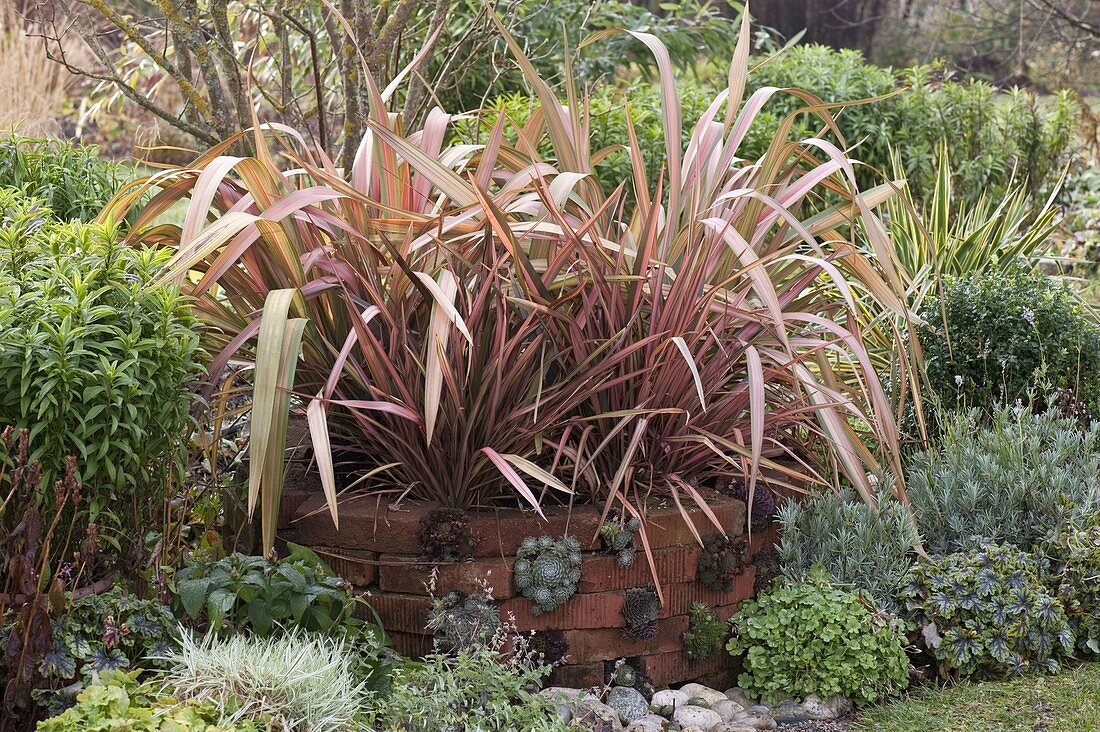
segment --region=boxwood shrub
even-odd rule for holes
[[[919,313],[925,324],[917,330],[930,386],[945,406],[984,409],[996,404],[1031,403],[1035,390],[1064,392],[1068,399],[1093,417],[1100,413],[1100,327],[1064,282],[1017,266],[1004,271],[992,270],[960,278],[947,278],[941,295],[929,298]]]

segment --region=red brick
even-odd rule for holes
[[[424,504],[405,504],[396,509],[382,502],[380,498],[358,497],[342,501],[339,506],[340,529],[333,524],[322,494],[314,492],[298,507],[292,525],[304,543],[387,553],[418,555],[420,550],[416,531],[421,517],[434,506]],[[547,535],[557,538],[567,534],[577,537],[585,549],[598,549],[600,545],[597,535],[602,507],[594,505],[572,507],[546,507],[544,519],[531,510],[509,509],[475,511],[470,513],[471,527],[477,539],[473,553],[474,557],[511,557],[525,537]],[[673,506],[646,513],[646,537],[652,550],[697,543],[694,534],[679,510]],[[710,505],[724,530],[735,535],[743,534],[745,510],[742,502],[726,497],[709,497]],[[685,504],[685,510],[699,534],[704,535],[717,529],[695,504]]]
[[[428,595],[428,586],[433,569],[436,573],[434,595],[439,596],[453,590],[481,594],[484,582],[488,584],[495,599],[504,599],[514,596],[511,568],[513,561],[501,559],[485,559],[461,562],[428,564],[411,557],[393,554],[384,554],[379,556],[378,580],[380,589],[385,592],[394,592],[418,595]]]
[[[370,606],[378,616],[383,627],[388,632],[423,633],[427,625],[428,616],[432,603],[431,598],[409,595],[382,593],[372,593],[367,599]],[[360,614],[369,619],[373,618],[370,611],[363,608]]]
[[[327,508],[323,495],[314,495],[301,505],[292,525],[301,543],[311,546],[318,545],[369,551],[417,555],[421,552],[417,533],[420,518],[429,508],[419,506],[409,508],[393,509],[374,498],[359,497],[341,502],[338,506],[339,529],[335,526]]]
[[[567,534],[576,537],[580,542],[583,549],[599,549],[600,543],[596,537],[599,527],[599,508],[587,505],[570,509],[559,507],[549,507],[544,510],[546,519],[529,510],[505,509],[470,512],[470,524],[477,540],[473,552],[474,557],[513,557],[524,539],[546,535],[557,539]]]
[[[277,528],[280,530],[285,530],[291,527],[291,522],[296,515],[301,505],[313,495],[310,491],[297,489],[285,489],[280,497],[279,512],[277,522]]]
[[[429,654],[433,649],[432,636],[415,633],[393,632],[388,634],[393,648],[399,653],[407,657],[418,658]]]
[[[651,549],[655,549],[685,545],[698,545],[695,535],[678,509],[673,507],[647,514],[647,522],[644,528]],[[735,537],[744,533],[745,517],[744,502],[724,497],[710,500],[709,505],[725,532]],[[692,524],[700,536],[715,532],[717,528],[697,505],[684,503],[684,507]]]
[[[377,576],[377,564],[379,555],[374,552],[367,552],[345,549],[314,546],[313,550],[330,566],[334,573],[345,579],[352,584],[361,587],[365,587],[374,583]]]
[[[692,603],[701,602],[711,607],[732,605],[753,595],[755,567],[749,565],[734,581],[733,586],[729,592],[716,592],[704,586],[701,582],[695,581],[677,584],[663,585],[664,605],[661,612],[661,618],[689,614]]]
[[[644,552],[638,552],[633,565],[625,568],[618,566],[615,556],[605,555],[585,556],[581,569],[582,574],[577,592],[589,593],[647,585],[653,582],[652,573]],[[695,579],[700,551],[699,546],[685,546],[653,550],[653,556],[658,578],[662,585],[691,581]]]
[[[526,597],[517,596],[501,603],[502,616],[507,618],[509,614],[514,616],[517,628],[521,631],[550,629],[569,630],[581,628],[617,628],[622,626],[622,607],[625,595],[621,592],[609,592],[597,594],[577,594],[551,612],[535,615],[531,612],[532,604]]]
[[[768,525],[759,527],[758,530],[755,526],[750,538],[748,551],[751,556],[765,549],[769,549],[778,545],[781,538],[778,524],[773,523]]]
[[[657,633],[652,639],[642,640],[623,638],[622,627],[568,630],[564,632],[570,658],[585,661],[596,659],[605,660],[675,651],[680,650],[682,634],[688,629],[688,617],[682,616],[660,620],[657,624]],[[623,622],[620,616],[620,627]]]
[[[602,687],[604,683],[604,669],[602,661],[597,663],[573,664],[562,665],[554,668],[551,675],[550,684],[563,687],[584,689],[598,687]]]
[[[735,667],[734,659],[722,649],[706,659],[690,659],[680,651],[645,656],[641,658],[646,673],[657,687],[675,685],[725,671],[732,672]]]

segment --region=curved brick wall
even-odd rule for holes
[[[578,687],[604,683],[605,661],[636,656],[657,686],[699,679],[717,683],[729,680],[735,670],[733,659],[723,652],[701,662],[688,659],[681,653],[681,636],[688,627],[688,611],[693,602],[705,602],[724,619],[735,613],[738,603],[752,595],[756,568],[748,566],[729,593],[713,593],[696,580],[699,549],[691,531],[675,507],[651,513],[647,533],[665,598],[655,638],[644,640],[623,639],[621,609],[626,588],[647,585],[653,580],[642,550],[631,568],[618,568],[614,557],[601,553],[598,539],[599,511],[595,506],[575,507],[571,513],[547,510],[547,522],[528,511],[504,510],[471,514],[471,525],[478,540],[470,562],[428,565],[418,557],[417,524],[427,508],[407,505],[396,511],[373,500],[351,500],[340,505],[340,530],[334,526],[319,492],[286,492],[283,519],[286,537],[311,547],[329,561],[336,572],[370,594],[370,605],[378,614],[400,652],[417,657],[431,650],[431,636],[424,630],[431,603],[426,584],[433,568],[437,570],[436,596],[451,590],[475,592],[487,581],[504,614],[512,616],[519,630],[561,629],[569,646],[567,665],[556,668],[554,683]],[[513,591],[511,569],[515,552],[524,537],[547,535],[559,537],[567,533],[581,540],[584,554],[577,594],[557,610],[537,616],[531,614],[529,601]],[[740,536],[745,530],[744,503],[724,496],[711,504],[727,533]],[[753,533],[750,555],[775,543],[774,530]],[[702,535],[715,530],[698,508],[690,515]]]

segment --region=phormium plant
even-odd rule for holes
[[[691,132],[685,135],[676,87],[659,39],[635,32],[659,63],[665,173],[650,181],[644,161],[631,156],[631,176],[609,191],[597,183],[584,103],[562,104],[512,37],[500,30],[541,107],[514,145],[506,145],[502,119],[482,147],[443,147],[452,117],[436,109],[417,133],[405,134],[380,93],[369,95],[370,138],[344,172],[287,128],[263,128],[253,135],[256,155],[241,161],[226,155],[235,138],[208,150],[195,164],[148,179],[116,200],[111,212],[120,217],[150,192],[129,239],[166,246],[174,255],[162,279],[181,283],[210,329],[212,382],[221,384],[230,361],[255,364],[250,453],[250,504],[261,506],[265,548],[271,546],[282,483],[285,424],[294,403],[304,405],[331,513],[338,520],[333,448],[370,478],[370,491],[460,508],[583,501],[641,516],[647,496],[710,509],[700,489],[736,471],[753,495],[758,477],[787,452],[833,456],[805,470],[809,480],[824,480],[819,470],[839,469],[870,505],[878,500],[867,475],[884,463],[901,474],[893,412],[859,337],[865,312],[850,295],[853,288],[895,310],[905,310],[891,248],[873,208],[894,193],[889,185],[857,194],[853,164],[835,145],[821,140],[791,141],[789,124],[780,124],[761,159],[745,160],[740,147],[762,105],[779,90],[763,89],[744,100],[750,27],[744,22],[729,78]],[[189,201],[182,227],[159,226],[159,214],[184,199]],[[835,204],[805,215],[806,196],[825,191]],[[875,452],[863,449],[858,430],[874,436]],[[856,244],[857,230],[875,251],[871,259]],[[578,98],[572,79],[565,78],[570,100]],[[536,155],[546,138],[551,153]]]

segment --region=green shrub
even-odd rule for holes
[[[506,658],[495,645],[468,647],[455,655],[432,654],[419,661],[409,661],[395,671],[392,694],[378,701],[371,728],[386,732],[460,732],[475,729],[479,732],[564,732],[572,728],[558,719],[553,700],[536,693],[541,680],[549,671],[549,667],[532,665],[523,656]]]
[[[727,635],[727,624],[719,618],[715,612],[704,603],[693,603],[690,609],[689,620],[689,630],[685,632],[682,638],[684,654],[689,658],[696,660],[707,658],[720,649]]]
[[[942,670],[956,672],[962,676],[1001,676],[1031,671],[1056,673],[1061,669],[1055,657],[1073,650],[1074,638],[1061,603],[1044,589],[1037,572],[1038,566],[1035,558],[1015,547],[982,540],[976,550],[935,557],[931,562],[918,564],[910,575],[900,595],[915,620],[932,655],[939,661]]]
[[[7,135],[0,138],[0,187],[8,187],[20,190],[24,196],[39,199],[61,220],[91,221],[131,175],[131,171],[120,165],[100,158],[98,149],[92,146],[74,145],[64,141]]]
[[[276,729],[288,732],[343,732],[350,729],[362,729],[367,710],[374,704],[371,686],[378,680],[363,676],[359,654],[339,639],[293,630],[281,635],[262,638],[249,634],[220,638],[210,635],[200,639],[184,633],[179,650],[167,654],[168,669],[164,678],[165,689],[181,699],[215,709],[224,723],[271,721]]]
[[[907,471],[907,489],[926,548],[933,553],[945,554],[976,547],[978,537],[986,537],[1030,551],[1050,533],[1059,531],[1077,517],[1100,508],[1100,424],[1083,431],[1075,421],[1049,413],[1036,415],[1024,410],[997,409],[990,424],[982,424],[975,413],[958,413],[946,422],[942,439],[938,446],[911,458]]]
[[[180,704],[170,697],[161,696],[151,684],[140,685],[137,680],[138,672],[124,673],[117,671],[108,671],[98,676],[94,683],[79,693],[76,705],[57,716],[39,723],[37,732],[159,732],[257,732],[268,727],[248,722],[233,724],[221,724],[219,712],[210,705],[188,703]]]
[[[1087,527],[1068,527],[1044,544],[1043,553],[1048,563],[1045,569],[1044,580],[1050,592],[1061,601],[1076,641],[1076,648],[1079,653],[1094,656],[1100,655],[1100,522],[1097,515],[1093,515]]]
[[[175,289],[149,285],[167,259],[163,252],[129,247],[118,242],[114,232],[100,226],[52,221],[48,210],[8,189],[0,189],[0,424],[29,429],[32,460],[40,460],[44,485],[49,486],[66,474],[66,456],[75,455],[84,498],[73,524],[74,542],[82,541],[85,524],[95,523],[99,540],[117,548],[140,538],[149,528],[151,511],[162,503],[169,471],[176,467],[190,426],[191,385],[198,375],[198,341],[190,308]],[[49,489],[39,499],[49,505],[54,497]],[[48,505],[42,505],[42,515],[51,515]]]
[[[876,516],[866,504],[851,495],[828,492],[801,502],[789,500],[780,511],[779,518],[783,528],[779,554],[784,574],[794,579],[805,579],[816,565],[822,565],[834,582],[863,591],[882,609],[895,613],[899,608],[895,597],[912,564],[912,552],[920,538],[913,521],[902,504],[887,497],[880,502],[880,515]]]
[[[1065,390],[1093,414],[1100,414],[1100,328],[1065,284],[1041,274],[1014,267],[1004,271],[992,270],[946,280],[941,296],[930,296],[919,314],[927,323],[917,330],[930,386],[946,405],[983,408],[999,403],[1030,402],[1029,395],[1040,381],[1053,390]]]
[[[875,612],[859,594],[839,589],[831,584],[825,571],[819,568],[810,573],[808,581],[775,587],[756,599],[745,601],[731,620],[733,636],[726,646],[730,653],[742,657],[743,669],[737,684],[750,693],[774,701],[787,695],[800,696],[815,694],[825,697],[840,693],[860,703],[869,703],[900,692],[908,685],[908,661],[903,647],[905,634],[899,622]]]
[[[181,569],[176,576],[176,605],[183,615],[218,633],[249,630],[261,636],[293,628],[309,631],[358,634],[363,628],[362,622],[355,617],[355,608],[364,601],[350,593],[350,585],[331,571],[311,550],[291,544],[291,552],[286,558],[270,561],[263,557],[237,553],[219,560],[192,564]]]
[[[905,91],[870,104],[850,106],[838,113],[837,124],[848,145],[858,144],[854,156],[871,167],[889,174],[892,148],[900,155],[907,181],[916,198],[922,199],[934,190],[939,142],[946,140],[950,159],[956,163],[960,195],[970,204],[983,194],[996,199],[1009,189],[1012,180],[1028,180],[1031,192],[1049,191],[1069,157],[1078,105],[1070,93],[1058,94],[1051,104],[1022,89],[1002,92],[980,81],[955,81],[939,67],[919,66],[897,71],[867,63],[858,51],[814,45],[795,46],[757,70],[749,79],[749,91],[768,86],[801,88],[828,103],[850,102],[889,94],[901,86]],[[802,101],[787,95],[775,95],[766,107],[778,120],[798,109]],[[821,124],[796,119],[796,134],[818,133]],[[859,172],[862,185],[882,180],[871,169]],[[750,159],[762,154],[762,150],[746,150]]]

